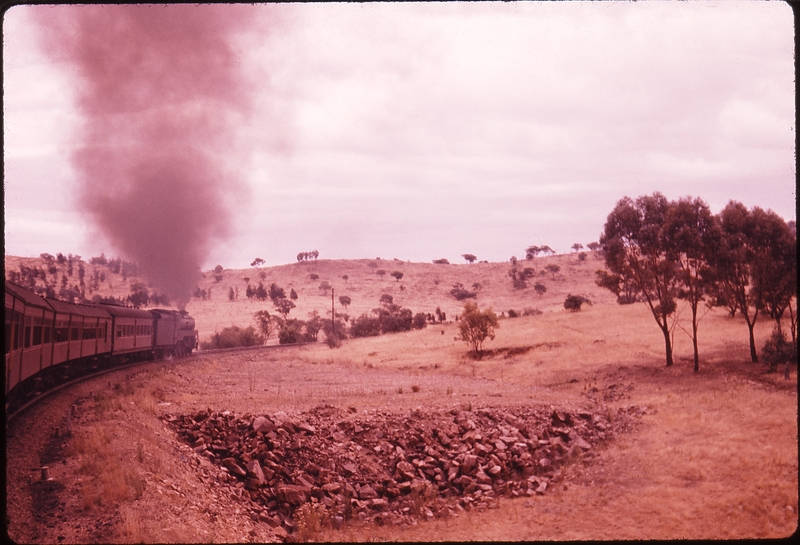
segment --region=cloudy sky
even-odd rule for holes
[[[791,8],[782,2],[559,2],[269,5],[248,7],[247,25],[231,41],[242,79],[252,94],[246,114],[227,116],[226,146],[219,156],[236,189],[222,194],[233,221],[209,246],[201,266],[247,267],[256,256],[271,265],[294,262],[297,252],[318,249],[320,258],[391,258],[427,262],[441,257],[460,263],[465,252],[490,261],[505,261],[534,243],[567,253],[573,243],[597,241],[608,213],[621,197],[663,192],[667,197],[700,196],[717,212],[731,199],[773,210],[788,220],[795,218],[793,26]],[[121,251],[78,201],[86,172],[74,163],[87,110],[79,105],[82,75],[69,58],[43,46],[42,11],[76,7],[18,6],[5,13],[3,24],[5,252],[11,255],[36,256],[43,252],[117,256]]]

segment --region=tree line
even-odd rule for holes
[[[772,342],[782,346],[779,359],[796,358],[797,332],[796,312],[791,303],[796,300],[797,268],[796,223],[788,222],[773,212],[756,207],[749,209],[739,202],[730,201],[719,214],[713,215],[703,199],[687,197],[672,201],[658,192],[635,199],[625,197],[619,201],[607,218],[599,243],[608,271],[598,271],[596,283],[616,294],[621,305],[640,301],[647,305],[664,338],[667,367],[673,364],[673,347],[672,336],[675,326],[681,326],[693,340],[694,372],[699,371],[698,332],[700,319],[711,307],[725,307],[732,317],[738,314],[743,317],[748,329],[751,361],[758,362],[754,333],[754,327],[760,315],[765,314],[775,321]],[[691,312],[690,329],[684,328],[678,321],[676,300],[685,300]],[[787,309],[790,319],[790,343],[786,338],[781,323]],[[778,362],[770,361],[772,371]]]

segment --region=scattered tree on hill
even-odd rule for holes
[[[278,325],[278,322],[275,317],[271,316],[267,310],[260,310],[254,314],[254,319],[259,330],[263,338],[263,344],[266,344]]]
[[[480,311],[475,303],[471,302],[467,302],[461,315],[459,321],[459,327],[462,340],[470,346],[474,355],[479,358],[482,356],[482,348],[484,341],[488,338],[495,339],[495,329],[499,327],[498,321],[497,317],[491,309]]]
[[[591,251],[595,251],[600,250],[601,246],[598,242],[594,241],[587,244],[587,248],[591,250]]]
[[[403,278],[404,274],[402,272],[398,271],[393,271],[391,274],[391,276],[396,278],[397,282],[398,281]]]
[[[527,288],[526,274],[522,271],[520,271],[516,265],[516,262],[512,262],[512,267],[508,270],[508,275],[512,280],[512,285],[514,289],[523,289]]]
[[[229,287],[229,290],[228,297],[231,302],[236,300],[236,292],[235,292],[233,287]]]
[[[393,304],[393,297],[389,294],[382,294],[379,300],[382,305],[389,305]]]
[[[667,367],[673,364],[671,328],[668,320],[676,310],[675,298],[677,290],[676,268],[674,262],[668,258],[661,233],[669,203],[661,193],[656,192],[651,196],[643,196],[634,201],[627,196],[620,200],[608,216],[600,242],[602,246],[607,268],[614,274],[618,275],[622,283],[629,283],[646,303],[664,337]]]
[[[291,300],[285,298],[281,298],[273,301],[273,303],[277,311],[283,316],[285,321],[292,309],[296,306]]]
[[[575,243],[570,247],[576,252],[584,248],[583,244],[579,243]]]
[[[545,266],[545,270],[546,270],[551,273],[553,281],[555,278],[555,274],[557,274],[560,270],[560,266],[556,264],[547,264],[549,265]]]
[[[348,275],[342,275],[341,278],[346,282],[348,281],[349,277]]]
[[[439,258],[441,259],[436,259],[432,262],[435,264],[450,264],[448,259],[444,258]]]
[[[446,318],[446,314],[437,306],[435,313],[436,317],[440,323],[444,322]]]
[[[347,307],[351,304],[351,299],[348,295],[344,295],[339,297],[339,301],[340,303],[345,309],[346,311]]]
[[[471,254],[462,254],[462,256],[468,263],[472,264],[477,258],[475,255]]]
[[[332,290],[332,286],[326,281],[324,281],[319,285],[319,289],[324,292],[323,293],[327,295],[328,291]]]
[[[257,257],[250,265],[252,267],[258,267],[266,263],[265,262],[262,258]]]
[[[578,253],[578,260],[582,262],[586,260],[588,256],[589,255],[585,252],[582,252]]]
[[[291,288],[290,293],[290,299],[292,300],[296,300],[298,299],[298,295],[294,288]]]
[[[270,286],[268,296],[272,300],[274,305],[278,301],[286,298],[285,290],[273,282]]]
[[[315,281],[319,279],[319,275],[315,273],[311,273],[313,274],[310,274],[310,279],[313,281]]]
[[[412,327],[415,329],[424,329],[427,325],[427,321],[425,313],[418,313],[413,316]]]
[[[376,272],[376,274],[380,276],[382,281],[383,278],[386,274],[386,270],[382,269],[378,269]]]
[[[543,284],[539,282],[538,282],[534,285],[534,289],[539,296],[541,297],[547,290],[546,286]]]

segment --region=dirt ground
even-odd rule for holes
[[[501,499],[488,508],[427,521],[379,526],[348,520],[339,530],[323,524],[309,537],[315,540],[346,541],[560,540],[781,538],[794,534],[798,521],[798,413],[796,364],[788,380],[749,360],[745,322],[714,309],[700,321],[700,373],[692,373],[691,340],[678,326],[675,330],[675,366],[664,366],[663,339],[644,305],[619,306],[591,290],[593,263],[562,265],[563,277],[547,282],[561,291],[588,294],[596,303],[575,314],[559,308],[557,295],[506,292],[505,269],[486,272],[482,308],[492,300],[496,310],[534,306],[545,311],[540,315],[501,320],[496,339],[486,342],[486,355],[481,360],[470,358],[454,323],[439,324],[420,331],[347,341],[337,350],[320,344],[204,354],[113,372],[62,392],[14,420],[7,430],[7,520],[10,537],[19,542],[47,543],[154,542],[261,542],[282,540],[281,533],[249,516],[240,496],[219,485],[216,468],[208,466],[160,417],[167,414],[188,414],[207,409],[243,414],[299,413],[325,404],[367,415],[372,411],[413,411],[416,407],[466,410],[532,404],[602,408],[611,419],[622,407],[647,407],[635,426],[564,469],[564,479],[541,496]],[[322,264],[290,265],[303,282],[312,266],[329,267],[331,278],[348,274],[347,284],[365,290],[364,308],[377,305],[379,294],[390,288],[408,298],[412,310],[431,312],[453,283],[444,268],[472,275],[470,267],[403,264],[404,280],[378,279],[366,261],[347,264],[353,271]],[[206,319],[205,331],[234,324],[246,326],[256,303],[226,302],[215,290],[212,301],[195,301],[188,308],[200,321],[218,309],[216,320]],[[762,318],[756,326],[756,344],[761,347],[773,324]],[[72,437],[55,437],[67,429],[66,411],[71,411]],[[41,466],[47,465],[52,481],[41,482]],[[410,296],[429,283],[433,294]],[[358,266],[373,275],[361,280]],[[400,291],[403,282],[420,285]],[[414,308],[415,296],[427,308]],[[472,277],[457,277],[468,287]]]

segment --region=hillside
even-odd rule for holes
[[[456,300],[449,292],[459,282],[466,290],[478,292],[474,301],[482,308],[492,307],[498,315],[512,309],[520,313],[525,309],[537,309],[543,312],[563,312],[563,302],[568,293],[582,295],[596,304],[614,304],[615,296],[596,286],[594,280],[594,272],[603,266],[601,258],[591,251],[585,261],[579,261],[577,254],[556,255],[519,262],[518,269],[531,267],[536,271],[525,289],[514,289],[509,275],[510,263],[437,264],[374,259],[307,261],[272,267],[224,270],[218,282],[213,271],[206,271],[197,288],[211,294],[206,299],[192,298],[186,309],[195,317],[201,340],[230,325],[252,326],[252,316],[256,311],[264,309],[275,313],[271,300],[261,301],[247,299],[245,293],[248,282],[255,287],[261,281],[267,288],[273,283],[284,289],[288,295],[293,288],[298,296],[290,317],[305,319],[315,310],[322,316],[329,316],[331,305],[331,292],[322,290],[320,286],[324,281],[334,288],[336,312],[355,317],[379,307],[381,294],[391,295],[395,303],[414,312],[433,313],[438,306],[451,320],[460,313],[464,302]],[[138,277],[112,273],[107,266],[84,262],[87,299],[95,294],[123,298],[129,296],[131,283],[143,281]],[[6,277],[21,266],[46,268],[44,259],[5,256]],[[47,280],[60,286],[60,279],[66,272],[66,265],[60,265],[55,276],[50,275]],[[94,290],[90,282],[96,271],[106,278]],[[339,296],[348,295],[352,302],[346,310],[339,302]],[[540,296],[532,287],[539,281],[548,290]],[[77,271],[72,274],[67,285],[72,286],[78,283]],[[554,274],[545,270],[548,265],[558,265],[561,269]],[[238,300],[229,301],[229,291],[238,289]],[[404,273],[400,281],[391,276],[395,270]],[[41,279],[37,279],[37,285],[45,285]]]

